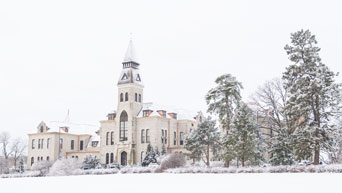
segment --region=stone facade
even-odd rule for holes
[[[101,126],[99,130],[93,127],[82,133],[83,129],[78,129],[79,126],[73,125],[67,116],[67,120],[58,124],[51,123],[47,125],[43,121],[38,127],[36,133],[29,134],[29,140],[27,164],[28,168],[36,161],[45,160],[55,161],[59,158],[74,158],[83,159],[89,155],[98,157],[103,164],[117,163],[123,165],[139,165],[142,161],[145,155],[148,144],[151,144],[154,150],[170,152],[187,152],[184,148],[185,138],[188,133],[196,128],[201,121],[203,116],[202,112],[196,113],[189,113],[184,111],[174,110],[148,103],[144,103],[144,97],[143,93],[144,87],[139,70],[140,65],[135,56],[132,40],[130,42],[123,63],[123,67],[117,84],[118,90],[118,105],[115,113],[109,113],[106,120],[100,121]],[[49,139],[49,147],[46,146]]]

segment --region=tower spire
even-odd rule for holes
[[[133,62],[138,63],[134,47],[132,38],[132,34],[131,36],[127,50],[124,58],[123,63],[129,62]]]

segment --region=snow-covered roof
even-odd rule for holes
[[[129,43],[125,56],[123,62],[134,62],[138,63],[137,57],[136,54],[133,43],[132,39],[131,41],[130,39]]]
[[[92,135],[88,143],[88,147],[94,147],[93,144],[93,142],[97,142],[96,145],[96,147],[99,147],[100,143],[100,136],[98,135]]]
[[[195,121],[194,116],[195,118],[198,113],[198,112],[186,110],[187,109],[178,108],[162,105],[157,104],[153,103],[149,102],[151,103],[144,103],[143,106],[142,110],[139,112],[138,117],[143,117],[143,111],[146,110],[150,110],[154,111],[148,116],[155,116],[162,117],[161,114],[158,113],[158,111],[162,110],[166,111],[166,118],[173,118],[168,114],[171,113],[176,113],[177,115],[177,120],[190,120]]]
[[[55,121],[42,121],[42,122],[38,127],[38,128],[44,123],[47,128],[47,132],[57,132],[73,134],[79,135],[84,134],[92,135],[97,136],[96,131],[98,131],[98,126],[94,125],[84,124],[73,123],[67,120],[68,121],[61,121],[63,122]],[[66,130],[62,129],[63,128],[65,128],[66,126],[68,129],[67,133]]]

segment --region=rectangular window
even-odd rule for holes
[[[120,141],[126,141],[127,139],[127,133],[128,121],[124,121],[120,122],[120,134],[119,132],[120,136]]]
[[[145,134],[144,136],[145,131],[143,128],[141,131],[141,142],[142,144],[145,143]]]
[[[135,95],[135,102],[138,102],[138,96],[136,92]]]
[[[141,104],[141,94],[139,94],[139,101]]]
[[[38,149],[40,149],[40,139],[38,139]]]
[[[180,145],[183,145],[184,142],[183,137],[184,139],[183,132],[180,132]]]
[[[44,139],[41,139],[41,149],[43,149],[44,143]]]
[[[50,140],[52,139],[48,138],[47,141],[47,149],[49,149],[50,144]]]
[[[32,139],[32,146],[31,144],[33,150],[34,148],[35,150],[35,139]]]
[[[161,141],[163,145],[164,142],[164,130],[162,128],[162,134]]]
[[[63,149],[63,139],[60,139],[60,149]]]
[[[146,143],[150,143],[150,136],[149,129],[146,129]]]
[[[71,140],[71,150],[74,150],[74,140]]]
[[[167,130],[165,130],[165,141],[164,139],[165,143],[166,145],[167,143],[168,135],[167,134]]]
[[[177,137],[176,139],[177,134],[178,133],[174,132],[174,145],[177,145]]]
[[[82,139],[80,142],[80,151],[84,150],[83,149],[83,143],[84,143]]]

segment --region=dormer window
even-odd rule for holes
[[[150,115],[153,111],[151,110],[143,110],[143,117],[149,117]]]
[[[169,116],[173,119],[177,120],[177,113],[168,113]]]
[[[43,133],[44,131],[44,127],[42,125],[40,128],[40,132]]]
[[[159,110],[157,111],[161,117],[166,118],[166,111],[162,110]]]
[[[114,120],[116,117],[116,113],[110,113],[107,115],[108,119],[109,120]]]

